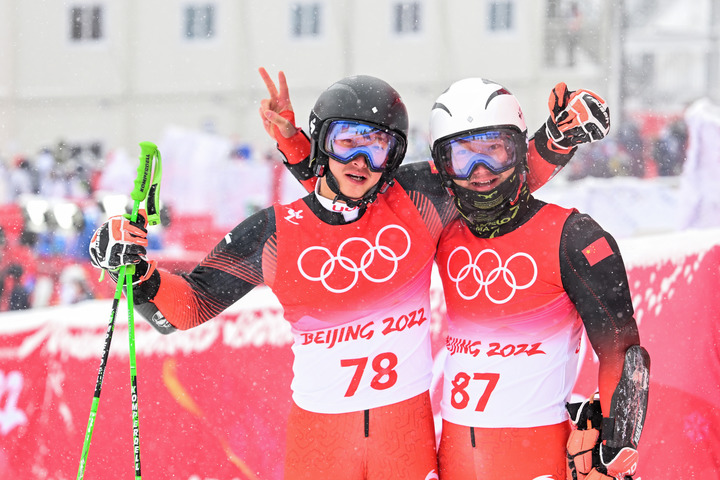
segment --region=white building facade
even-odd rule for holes
[[[623,1],[519,0],[368,0],[361,2],[347,0],[165,0],[161,2],[94,0],[60,1],[30,0],[1,0],[0,9],[0,155],[32,154],[59,141],[103,152],[116,148],[134,149],[139,141],[159,139],[168,125],[208,131],[261,148],[271,148],[258,116],[259,101],[268,94],[256,69],[263,65],[274,77],[281,68],[287,75],[299,126],[306,126],[310,108],[321,91],[339,78],[354,74],[370,74],[385,79],[401,93],[408,107],[416,145],[425,141],[429,110],[435,98],[454,80],[477,75],[501,82],[521,100],[532,132],[546,119],[548,93],[557,82],[564,81],[572,88],[592,88],[614,104],[621,94],[621,54],[617,8]]]

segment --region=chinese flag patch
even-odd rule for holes
[[[601,237],[585,248],[582,251],[590,266],[593,266],[604,259],[612,255],[613,252],[606,238],[605,237]]]

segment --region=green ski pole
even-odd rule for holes
[[[124,284],[128,280],[128,296],[129,322],[132,322],[132,332],[129,331],[131,347],[131,377],[133,397],[133,433],[134,453],[136,460],[136,478],[140,479],[139,446],[139,436],[137,408],[136,377],[134,342],[134,320],[132,304],[132,276],[135,269],[133,265],[127,268],[123,265],[120,269],[112,305],[110,317],[104,341],[104,345],[87,427],[77,476],[77,480],[82,480],[84,476],[88,454],[95,423],[104,376],[110,349],[116,315]],[[159,152],[154,144],[147,142],[141,142],[141,149],[140,164],[131,197],[134,202],[131,217],[133,221],[137,220],[137,214],[140,204],[148,195],[148,184],[150,180],[152,159],[157,158],[158,172],[150,189],[152,202],[147,206],[149,222],[154,225],[159,223],[158,199],[159,195],[159,183],[162,172]]]
[[[109,323],[106,331],[102,355],[93,398],[91,408],[88,424],[86,430],[80,463],[77,476],[77,480],[82,480],[84,476],[88,453],[97,413],[104,375],[107,362],[114,328],[114,324],[122,289],[122,284],[125,277],[118,278],[118,283],[113,300]]]
[[[130,361],[132,415],[133,433],[133,450],[136,480],[141,480],[140,446],[139,439],[139,421],[136,360],[135,344],[134,317],[133,276],[135,272],[135,265],[129,265],[125,271],[126,278],[125,282],[127,286],[126,294],[128,306],[129,363]],[[147,198],[149,189],[157,192],[156,188],[159,184],[161,172],[161,166],[154,176],[153,186],[149,188],[153,160],[157,159],[157,166],[161,164],[158,150],[155,144],[148,142],[141,142],[140,164],[131,197],[134,201],[130,222],[136,222],[140,205]],[[153,201],[154,213],[148,213],[148,216],[158,214]]]

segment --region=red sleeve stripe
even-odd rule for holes
[[[160,287],[153,301],[167,319],[178,329],[185,330],[201,324],[219,314],[225,307],[205,296],[201,297],[192,288],[189,283],[179,276],[160,271],[161,277]]]
[[[277,239],[276,234],[273,234],[264,245],[262,256],[262,267],[264,283],[268,286],[272,287],[274,284],[275,278],[277,271]]]
[[[555,166],[544,160],[537,150],[534,140],[530,142],[528,153],[528,174],[527,178],[530,191],[533,192],[545,184],[555,171]]]
[[[200,265],[204,267],[216,269],[234,276],[254,285],[258,285],[263,282],[261,270],[257,266],[250,264],[240,257],[227,252],[220,252],[214,251],[204,259]]]
[[[421,216],[432,238],[437,239],[443,228],[443,225],[437,211],[431,201],[424,195],[416,191],[407,192],[415,205]]]

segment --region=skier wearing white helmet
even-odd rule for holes
[[[517,205],[523,189],[527,189],[527,155],[528,145],[527,128],[521,108],[516,98],[500,85],[483,79],[467,79],[455,83],[436,100],[431,112],[430,129],[433,159],[440,172],[444,186],[451,190],[455,196],[458,209],[471,227],[484,230],[495,230],[508,221],[505,217],[517,211],[507,207]],[[474,168],[481,163],[493,174],[483,181],[483,170]],[[471,188],[473,182],[482,184],[482,188]],[[502,152],[501,156],[493,152]]]
[[[649,357],[640,344],[625,268],[615,240],[587,215],[534,199],[527,184],[527,131],[519,102],[506,88],[490,80],[471,78],[455,82],[437,100],[431,112],[430,129],[433,158],[445,186],[454,194],[461,215],[442,232],[436,256],[447,306],[448,331],[441,410],[443,422],[439,454],[440,479],[501,479],[514,478],[591,479],[630,478],[638,463],[637,445],[647,403]],[[550,107],[561,97],[567,105],[560,121],[546,124],[548,137],[565,144],[602,138],[610,127],[608,109],[595,93],[581,90],[569,95],[563,83],[552,91]],[[567,406],[575,380],[583,327],[599,359],[599,397],[578,405]],[[553,127],[564,122],[564,133]]]

